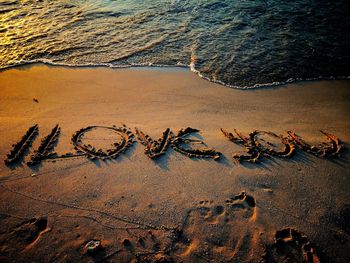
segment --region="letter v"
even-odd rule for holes
[[[163,131],[162,137],[157,140],[153,140],[150,136],[144,133],[140,130],[137,128],[135,128],[136,133],[139,140],[146,148],[145,147],[144,153],[150,158],[156,158],[164,154],[165,154],[166,151],[169,145],[170,140],[173,136],[173,134],[168,127],[164,132]]]

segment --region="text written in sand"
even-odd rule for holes
[[[30,159],[26,162],[28,166],[32,166],[37,165],[46,160],[64,159],[82,157],[88,158],[92,160],[97,159],[104,161],[116,158],[134,145],[136,137],[145,148],[144,154],[153,160],[165,154],[170,146],[176,151],[191,158],[208,158],[216,160],[220,160],[222,153],[216,149],[208,148],[202,139],[194,139],[190,136],[199,132],[199,130],[189,127],[180,129],[176,133],[169,128],[167,128],[158,139],[152,138],[143,131],[137,128],[133,131],[125,125],[119,127],[115,126],[89,126],[76,131],[71,138],[71,142],[74,148],[75,152],[70,152],[59,156],[54,150],[58,142],[61,130],[58,124],[42,139],[39,147],[31,154]],[[287,131],[285,135],[278,135],[272,132],[255,130],[247,135],[244,134],[235,129],[231,132],[221,128],[222,134],[231,142],[245,147],[245,153],[232,153],[233,160],[240,162],[258,163],[265,158],[277,157],[278,158],[291,158],[298,149],[320,157],[327,158],[340,156],[339,155],[343,147],[342,141],[334,135],[320,130],[327,140],[319,145],[312,145],[303,140],[302,138],[292,131]],[[9,166],[15,166],[23,161],[32,146],[33,142],[39,133],[39,126],[36,124],[29,128],[18,142],[13,145],[5,160],[5,164]],[[95,131],[106,131],[113,134],[114,136],[108,149],[98,147],[86,142],[86,135]]]

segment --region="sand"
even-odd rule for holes
[[[350,255],[350,183],[348,146],[350,142],[350,81],[330,81],[302,82],[278,87],[253,90],[236,90],[206,81],[186,69],[168,68],[139,68],[125,69],[56,67],[38,64],[0,71],[0,262],[258,262],[346,262]],[[339,156],[322,158],[297,148],[292,158],[264,157],[257,163],[238,162],[231,157],[235,153],[244,154],[244,148],[223,137],[220,127],[232,132],[236,129],[246,136],[254,130],[269,131],[287,136],[286,131],[293,131],[310,144],[316,145],[328,140],[319,130],[335,135],[342,141],[344,148]],[[90,160],[86,156],[46,160],[32,166],[26,164],[42,141],[58,123],[61,129],[55,148],[57,155],[76,152],[70,137],[82,128],[96,125],[122,129],[124,123],[130,130],[135,140],[125,152],[110,160]],[[145,147],[136,139],[135,126],[156,141],[168,127],[176,135],[181,128],[192,127],[201,131],[188,137],[203,140],[205,144],[193,144],[197,148],[209,147],[223,154],[219,159],[189,157],[168,147],[158,159],[151,159],[144,153]],[[33,124],[38,124],[39,132],[24,159],[6,166],[4,161],[11,148]],[[86,133],[82,142],[106,149],[121,138],[114,129],[96,128]],[[98,248],[89,250],[86,245],[92,239],[100,242],[88,244]]]

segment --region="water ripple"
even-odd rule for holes
[[[291,1],[273,0],[258,1],[248,0],[226,0],[220,1],[212,0],[154,1],[118,0],[54,1],[42,0],[38,1],[30,0],[15,1],[11,0],[0,0],[0,68],[38,61],[64,65],[105,65],[113,67],[121,67],[137,65],[161,65],[172,66],[185,65],[205,79],[236,88],[251,88],[303,79],[310,79],[340,77],[348,78],[350,74],[350,19],[347,13],[349,6],[348,1],[302,0]]]

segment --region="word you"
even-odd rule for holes
[[[84,156],[92,160],[97,159],[103,160],[114,159],[134,145],[136,136],[145,149],[143,153],[153,160],[165,154],[169,146],[178,152],[192,158],[210,158],[218,161],[223,154],[215,149],[208,148],[202,140],[188,138],[192,134],[200,131],[191,127],[183,128],[176,132],[167,128],[159,139],[154,139],[139,129],[135,127],[135,133],[125,125],[119,127],[115,126],[88,126],[77,131],[72,135],[71,140],[76,153],[67,153],[59,156],[54,150],[57,144],[61,130],[58,123],[45,138],[41,139],[41,143],[37,150],[34,150],[27,164],[28,166],[37,165],[46,160],[70,158]],[[221,128],[221,133],[231,142],[243,146],[247,153],[233,153],[232,158],[240,162],[258,163],[261,159],[268,157],[290,158],[298,148],[299,149],[320,157],[333,157],[338,156],[343,147],[342,142],[335,136],[324,131],[320,131],[328,140],[317,146],[308,144],[299,136],[291,131],[287,131],[286,136],[276,134],[269,131],[260,131],[256,130],[252,132],[247,136],[234,129],[232,133]],[[36,123],[34,126],[30,127],[18,142],[12,145],[12,149],[5,160],[6,165],[15,165],[22,161],[31,147],[39,132],[39,127]],[[105,130],[116,134],[117,139],[113,139],[111,148],[107,149],[96,148],[90,144],[84,142],[84,138],[87,133],[96,130]],[[266,136],[271,139],[268,142]],[[201,147],[195,146],[202,145]]]

